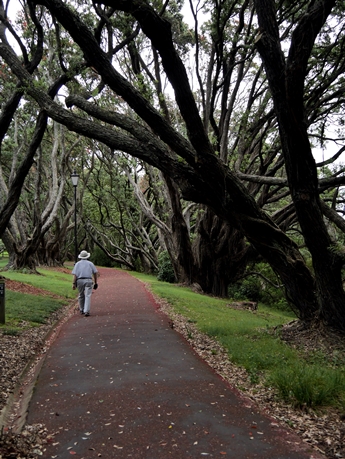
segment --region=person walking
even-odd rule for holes
[[[73,280],[73,290],[78,289],[79,294],[78,296],[79,310],[81,314],[85,314],[86,317],[90,315],[91,300],[92,288],[96,290],[98,287],[97,279],[98,281],[98,273],[97,269],[94,264],[88,260],[91,254],[84,250],[80,252],[78,257],[80,260],[74,266],[72,273],[74,275]]]

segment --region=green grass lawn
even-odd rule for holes
[[[29,326],[38,326],[45,323],[51,314],[68,303],[66,300],[60,300],[44,296],[39,296],[6,290],[6,302],[5,306],[6,316],[6,323],[3,325],[0,324],[0,331],[10,334],[13,333],[18,333],[20,330]]]
[[[24,294],[6,289],[6,279],[5,281],[5,324],[0,324],[0,332],[17,334],[24,328],[30,326],[38,326],[46,322],[47,319],[53,312],[67,304],[70,300],[77,297],[77,293],[71,288],[72,282],[72,275],[50,269],[38,269],[39,274],[30,274],[8,270],[0,272],[1,275],[7,279],[18,281],[47,291],[55,295],[59,295],[61,299],[54,298],[46,295],[40,295]],[[7,259],[0,259],[0,269],[6,267]]]
[[[55,271],[51,269],[45,269],[37,268],[39,275],[19,272],[8,270],[0,272],[3,277],[13,280],[25,283],[32,286],[43,289],[66,298],[73,298],[76,296],[75,291],[73,291],[71,287],[72,283],[72,275],[58,271]],[[1,259],[0,266],[0,270],[5,266],[5,262]]]

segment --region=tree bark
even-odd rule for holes
[[[203,291],[218,297],[228,298],[228,288],[230,283],[234,283],[241,277],[245,270],[248,260],[247,254],[251,246],[246,246],[244,236],[237,230],[230,226],[228,222],[222,220],[218,217],[209,209],[205,208],[203,213],[199,220],[197,227],[197,237],[193,244],[193,248],[196,261],[196,279]]]
[[[195,282],[195,267],[194,258],[191,245],[189,232],[183,215],[181,203],[179,197],[179,192],[175,183],[165,173],[164,179],[167,186],[171,208],[171,244],[167,244],[167,248],[171,258],[174,269],[176,279],[180,282],[190,285],[191,283]]]
[[[317,318],[332,326],[345,330],[345,295],[342,283],[341,271],[344,261],[343,254],[337,251],[328,233],[323,218],[318,190],[317,172],[308,137],[304,100],[304,84],[307,71],[307,65],[316,37],[335,4],[335,0],[325,0],[311,3],[306,13],[297,25],[293,33],[288,57],[286,61],[280,46],[279,30],[276,20],[275,4],[273,0],[254,0],[259,20],[260,34],[257,45],[265,66],[271,90],[278,121],[289,187],[304,238],[312,257],[315,279],[315,286],[318,305]]]

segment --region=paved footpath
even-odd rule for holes
[[[143,284],[128,274],[117,270],[100,268],[99,290],[93,292],[90,318],[75,313],[63,326],[51,346],[40,372],[28,410],[27,424],[44,423],[50,433],[58,432],[42,457],[47,458],[112,458],[156,459],[221,458],[300,459],[321,458],[291,432],[279,426],[272,420],[263,415],[246,399],[241,397],[197,356],[185,340],[170,327],[167,317],[160,312],[151,294],[147,292]]]

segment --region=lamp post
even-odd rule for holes
[[[74,169],[74,171],[71,175],[72,184],[74,188],[74,208],[75,206],[74,213],[74,218],[75,222],[74,227],[74,235],[75,255],[75,264],[77,261],[78,252],[77,237],[77,188],[79,177],[79,176]]]

